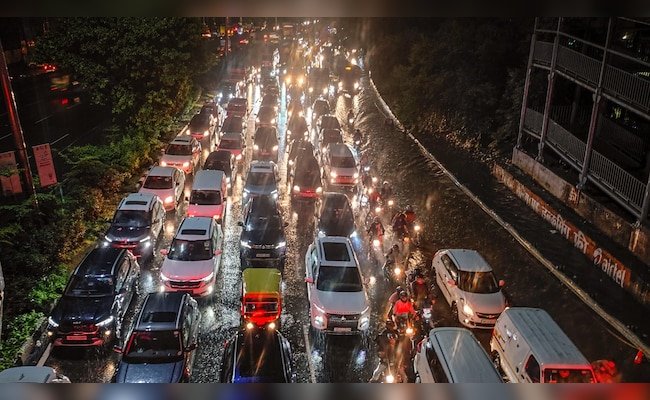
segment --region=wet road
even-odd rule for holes
[[[336,101],[336,113],[344,128],[348,109],[352,107],[357,115],[356,124],[368,139],[363,150],[369,154],[373,170],[382,179],[392,182],[399,206],[412,204],[420,218],[426,240],[424,250],[414,252],[414,264],[429,265],[432,254],[440,248],[472,248],[478,250],[493,267],[498,277],[507,280],[506,289],[514,305],[545,308],[590,360],[606,358],[622,361],[631,352],[630,348],[618,339],[609,326],[560,283],[504,230],[458,189],[436,166],[431,164],[408,138],[384,125],[384,118],[375,105],[377,101],[370,90],[363,90],[353,98],[341,96]],[[284,148],[286,128],[286,92],[283,87],[279,122],[280,154],[285,155],[279,163],[281,181],[279,185],[281,208],[287,222],[287,257],[283,284],[284,306],[281,330],[291,344],[298,382],[363,382],[368,380],[378,361],[372,340],[367,347],[361,339],[346,337],[318,340],[309,333],[308,305],[304,280],[304,253],[314,237],[314,207],[308,203],[291,207],[286,179],[286,152]],[[239,263],[239,241],[240,229],[237,224],[241,217],[241,194],[245,173],[236,180],[223,230],[225,235],[223,263],[218,274],[214,302],[201,302],[202,321],[199,347],[191,378],[192,382],[217,382],[225,341],[235,333],[239,325],[241,273]],[[46,362],[76,382],[108,382],[114,373],[118,360],[117,354],[64,350],[52,352]],[[393,288],[381,278],[381,255],[377,263],[366,258],[365,240],[362,236],[354,241],[364,275],[376,277],[376,283],[368,286],[372,312],[370,336],[374,336],[378,323],[384,319],[384,306]],[[142,282],[143,292],[153,292],[159,288],[159,271],[163,256],[157,255],[153,261],[143,266]],[[247,150],[252,150],[251,139],[260,98],[258,89],[249,85],[250,113],[248,117]],[[459,326],[441,296],[433,310],[439,326]],[[169,215],[160,248],[168,246],[185,210],[184,204],[179,213]],[[487,349],[491,330],[474,330],[475,335]],[[131,316],[141,307],[141,295],[132,307]],[[344,136],[349,144],[352,135],[345,129]],[[363,223],[357,218],[358,232],[363,231]],[[191,186],[191,178],[186,184],[186,193]],[[251,160],[249,151],[244,164]]]

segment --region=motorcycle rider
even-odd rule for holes
[[[425,302],[429,301],[430,295],[429,287],[419,267],[414,269],[414,279],[410,283],[410,290],[415,301],[415,304],[418,305],[418,308],[422,308]]]
[[[375,208],[376,207],[377,207],[379,203],[381,196],[378,190],[374,188],[370,187],[368,195],[368,202],[369,208],[373,213]]]
[[[363,139],[363,136],[360,130],[360,129],[356,128],[354,133],[353,136],[353,143],[357,146],[359,146],[361,143]]]
[[[399,296],[403,289],[401,286],[397,286],[395,290],[391,295],[389,298],[390,309],[392,312],[392,308],[397,301],[399,300]]]
[[[371,240],[375,238],[381,239],[384,235],[385,231],[385,229],[383,225],[379,216],[375,216],[371,225],[369,226],[367,230],[367,234],[369,235]]]
[[[398,212],[394,217],[392,223],[392,229],[395,235],[401,238],[408,236],[408,228],[407,217],[404,212]]]
[[[384,181],[380,190],[380,194],[382,199],[386,201],[391,197],[393,193],[392,188],[389,183],[388,181]]]
[[[406,223],[409,228],[409,229],[413,227],[414,224],[416,219],[416,215],[411,205],[410,204],[405,207],[405,209],[403,213],[406,219]]]
[[[394,359],[397,348],[397,331],[394,322],[391,320],[386,320],[384,328],[378,334],[375,339],[378,351],[379,363],[374,371],[370,380],[371,383],[377,383],[386,370],[388,369],[390,361]]]
[[[406,291],[402,290],[399,295],[399,299],[395,303],[392,310],[392,317],[393,321],[397,324],[397,320],[403,318],[408,318],[410,317],[417,318],[417,314],[412,302],[410,300]]]

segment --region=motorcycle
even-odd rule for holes
[[[386,280],[396,286],[405,284],[405,271],[399,263],[396,263],[389,259],[387,259],[382,267],[383,274]]]

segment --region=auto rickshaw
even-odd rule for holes
[[[255,327],[266,327],[270,329],[277,329],[279,326],[279,319],[282,308],[281,277],[281,272],[274,268],[246,268],[242,274],[242,283],[241,312],[242,324],[248,329],[252,329]]]

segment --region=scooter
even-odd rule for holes
[[[383,263],[382,269],[385,279],[389,282],[395,286],[404,285],[406,281],[405,278],[405,272],[401,265],[392,261],[388,259]]]

